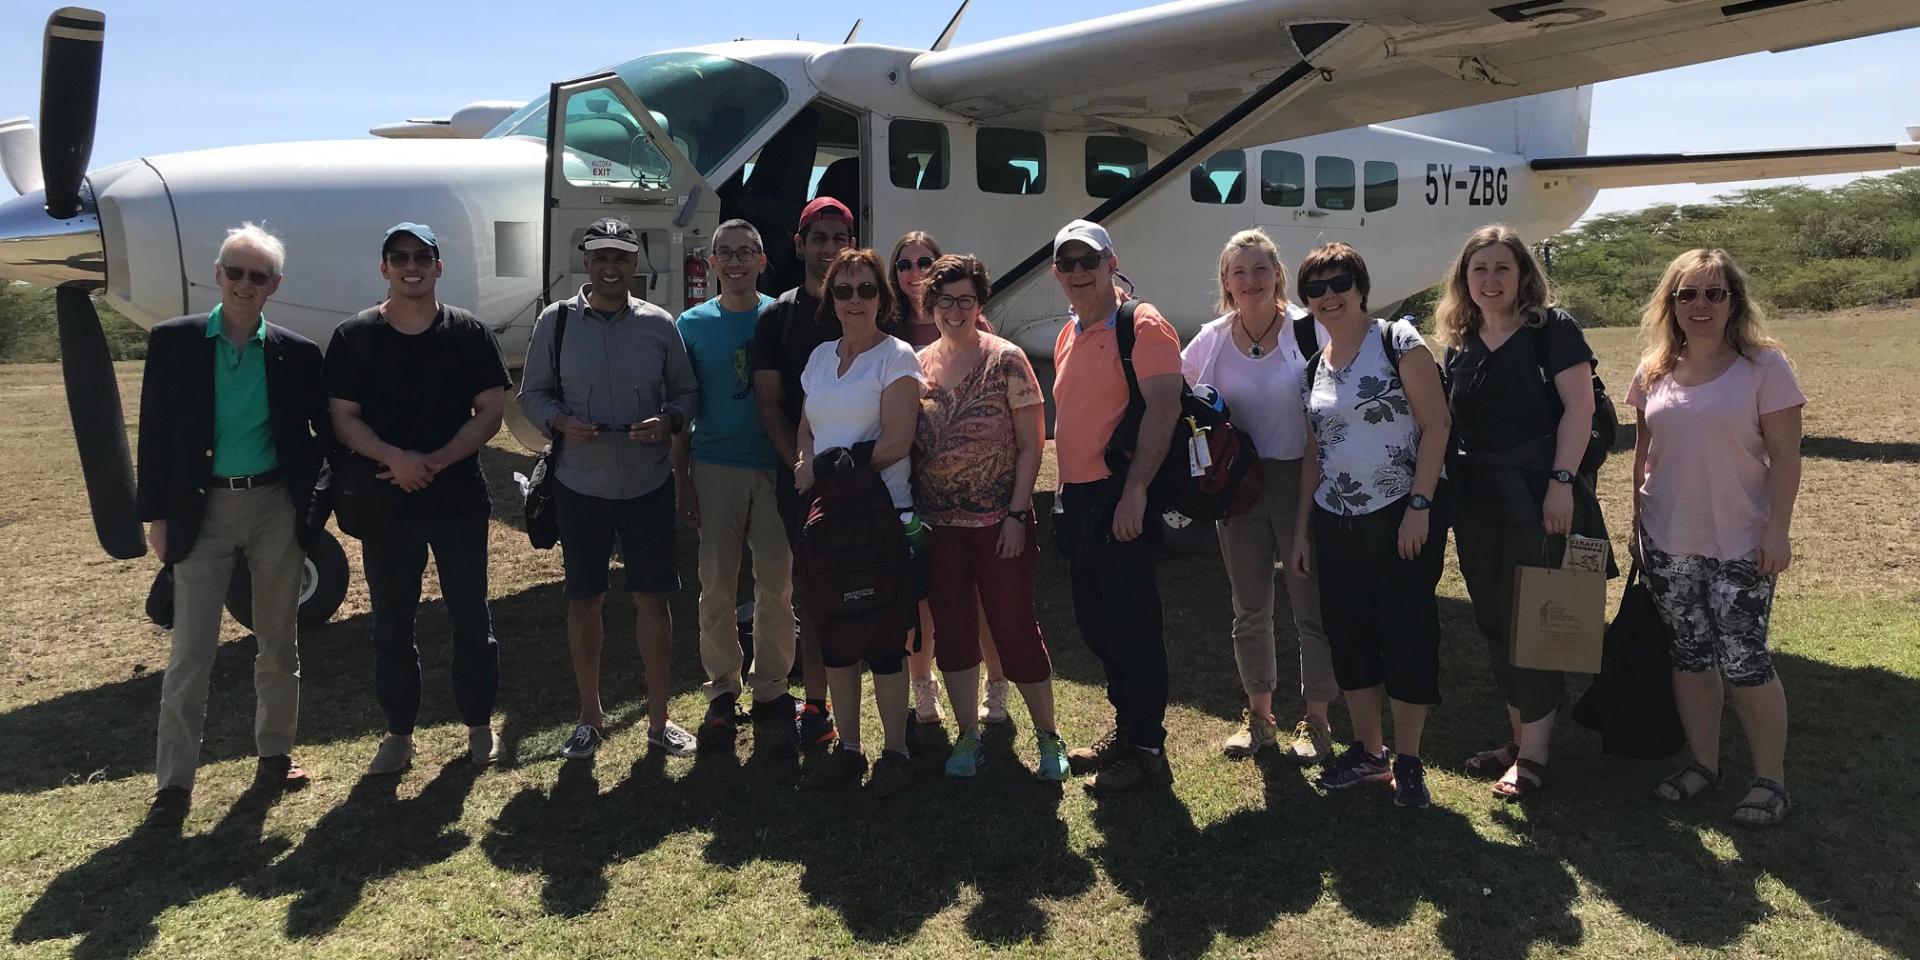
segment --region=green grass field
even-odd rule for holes
[[[528,550],[511,503],[496,511],[492,564],[495,624],[503,655],[501,718],[509,761],[479,774],[452,760],[465,746],[447,691],[444,610],[428,602],[419,617],[427,682],[419,761],[400,779],[359,780],[383,727],[373,696],[366,594],[358,583],[332,625],[305,634],[301,757],[317,778],[309,790],[279,798],[246,791],[252,769],[250,639],[229,622],[211,694],[205,765],[183,834],[142,829],[166,636],[140,616],[155,561],[108,561],[93,541],[55,367],[0,367],[0,705],[0,953],[23,957],[458,957],[462,956],[1125,957],[1859,957],[1920,955],[1920,820],[1908,776],[1920,762],[1920,467],[1920,418],[1910,401],[1918,304],[1779,323],[1809,396],[1806,478],[1796,525],[1796,563],[1782,584],[1773,635],[1794,721],[1788,763],[1798,809],[1776,832],[1745,832],[1726,822],[1739,789],[1683,810],[1656,805],[1647,792],[1666,765],[1604,757],[1593,734],[1563,720],[1548,792],[1526,810],[1499,804],[1459,763],[1505,733],[1457,574],[1443,581],[1444,695],[1426,736],[1436,807],[1421,813],[1394,808],[1385,789],[1327,797],[1294,767],[1224,760],[1217,751],[1243,705],[1228,643],[1228,596],[1218,557],[1207,553],[1162,568],[1172,672],[1174,792],[1094,804],[1080,792],[1029,780],[1030,730],[990,740],[989,761],[975,782],[943,782],[939,773],[951,732],[924,729],[919,781],[904,799],[800,789],[792,767],[754,756],[661,760],[643,755],[641,682],[626,600],[609,602],[608,698],[615,732],[595,764],[563,764],[554,754],[574,718],[556,554]],[[1105,727],[1099,668],[1072,628],[1063,568],[1043,563],[1040,612],[1054,651],[1064,733],[1081,744]],[[676,597],[675,716],[690,727],[702,711],[691,592]],[[1615,397],[1622,396],[1636,350],[1631,330],[1594,332]],[[496,483],[530,459],[503,436],[486,456]],[[1625,455],[1602,475],[1611,518],[1625,520]],[[1732,716],[1724,764],[1734,785],[1749,772]],[[139,365],[125,364],[122,397],[137,393]],[[1281,664],[1295,655],[1283,616]]]

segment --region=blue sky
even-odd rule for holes
[[[854,22],[850,5],[803,0],[702,3],[541,4],[467,0],[442,6],[354,0],[257,4],[144,0],[101,5],[109,17],[102,102],[92,166],[145,155],[250,142],[361,137],[376,123],[441,115],[478,98],[523,99],[544,95],[548,83],[658,49],[745,36],[839,41]],[[1920,59],[1920,29],[1781,54],[1762,54],[1601,85],[1595,94],[1591,148],[1596,154],[1777,147],[1900,140],[1904,123],[1920,124],[1920,100],[1907,70]],[[0,117],[38,112],[41,29],[52,6],[7,0],[0,4]],[[969,43],[1146,5],[1106,0],[1053,5],[976,0],[955,42]],[[867,5],[861,40],[912,46],[930,45],[953,11],[943,3]],[[1700,201],[1738,186],[1646,188],[1603,193],[1594,210],[1628,209],[1660,201]]]

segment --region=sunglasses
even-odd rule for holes
[[[432,265],[439,259],[436,253],[430,249],[421,249],[410,252],[403,250],[393,250],[385,253],[385,260],[392,268],[403,268],[410,264],[423,267]]]
[[[236,284],[245,280],[256,286],[264,286],[274,279],[274,274],[266,272],[227,265],[220,266],[228,281]]]
[[[830,287],[831,296],[838,301],[845,301],[854,299],[867,300],[877,299],[880,291],[878,285],[872,282],[861,282],[857,286],[849,284],[835,284]]]
[[[1356,278],[1349,274],[1341,274],[1332,277],[1307,281],[1300,283],[1300,291],[1303,297],[1310,300],[1323,297],[1330,291],[1336,293],[1347,293],[1356,286]]]
[[[1674,291],[1673,297],[1679,304],[1691,304],[1698,296],[1703,295],[1708,303],[1715,304],[1722,303],[1728,299],[1730,292],[1726,287],[1709,287],[1702,289],[1687,287],[1680,287]]]
[[[940,295],[935,298],[935,305],[942,309],[958,308],[964,310],[971,310],[977,307],[981,302],[979,297],[972,295],[953,296],[949,295]]]
[[[1090,272],[1098,269],[1107,259],[1107,255],[1100,252],[1094,252],[1077,257],[1069,255],[1056,255],[1054,262],[1056,269],[1062,273],[1071,273],[1076,266]]]
[[[917,259],[901,258],[895,261],[894,265],[896,272],[905,272],[915,269],[923,271],[930,269],[934,261],[933,257],[923,256]]]

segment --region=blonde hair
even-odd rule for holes
[[[1264,251],[1276,274],[1274,289],[1276,308],[1284,315],[1288,303],[1286,292],[1288,276],[1277,247],[1265,231],[1256,227],[1238,232],[1227,241],[1220,254],[1217,273],[1219,284],[1217,310],[1223,314],[1234,313],[1238,308],[1227,285],[1226,274],[1232,259],[1245,249],[1256,248]]]
[[[1484,319],[1470,292],[1468,281],[1468,268],[1471,258],[1482,250],[1497,245],[1506,247],[1514,258],[1520,274],[1515,306],[1524,324],[1537,327],[1546,321],[1546,309],[1553,304],[1553,292],[1544,271],[1523,239],[1505,223],[1483,226],[1468,236],[1456,260],[1442,281],[1442,295],[1435,311],[1435,337],[1442,345],[1458,348],[1463,345],[1468,334],[1479,329]]]
[[[1747,275],[1728,252],[1722,249],[1697,248],[1680,254],[1667,268],[1640,318],[1647,345],[1641,359],[1645,379],[1642,387],[1672,373],[1684,352],[1687,338],[1680,325],[1673,295],[1686,277],[1701,269],[1717,269],[1728,292],[1729,314],[1724,333],[1726,341],[1740,356],[1752,359],[1764,350],[1780,351],[1780,344],[1766,334],[1764,311],[1752,301]]]

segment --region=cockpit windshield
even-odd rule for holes
[[[613,68],[677,147],[704,176],[711,177],[722,163],[761,128],[786,102],[786,86],[771,73],[738,60],[702,53],[672,52],[640,57]],[[543,95],[529,102],[490,131],[486,137],[524,136],[545,139],[548,125],[548,98]]]

